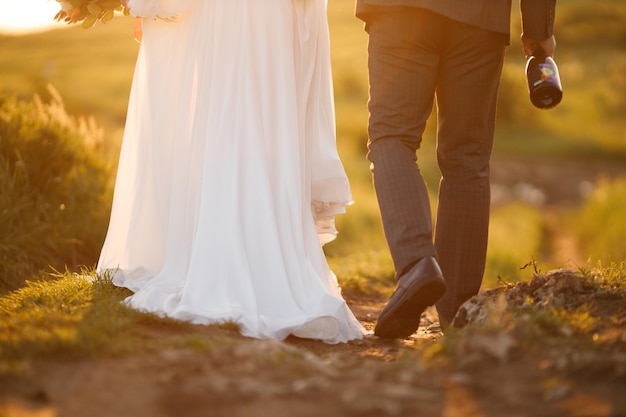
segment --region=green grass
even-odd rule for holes
[[[24,280],[50,266],[58,268],[90,264],[100,251],[101,240],[107,226],[112,184],[112,167],[101,154],[103,134],[92,119],[76,118],[66,112],[63,101],[54,89],[50,89],[51,100],[44,102],[37,96],[29,100],[21,100],[0,90],[0,214],[0,291],[19,287]]]
[[[584,250],[591,258],[607,262],[626,260],[626,177],[612,181],[603,180],[584,204],[581,210],[570,216],[569,225],[576,235]]]
[[[28,360],[34,358],[79,356],[126,351],[135,347],[135,343],[129,335],[129,330],[139,317],[137,313],[126,308],[120,303],[124,296],[124,291],[113,287],[103,279],[93,281],[69,273],[50,279],[34,282],[28,282],[26,286],[3,297],[0,301],[0,313],[2,317],[0,321],[0,356],[5,361]]]
[[[329,257],[329,264],[339,280],[344,293],[355,299],[369,299],[386,300],[390,296],[395,285],[394,270],[392,260],[386,248],[380,248],[378,249],[363,249],[341,257]]]
[[[28,282],[25,286],[0,298],[0,374],[27,371],[29,363],[41,360],[59,360],[100,356],[113,356],[125,353],[163,349],[171,347],[186,347],[196,350],[203,350],[220,344],[225,340],[215,335],[208,337],[197,331],[192,324],[158,316],[128,308],[122,301],[131,294],[128,290],[114,286],[109,277],[96,275],[91,271],[86,270],[81,274],[68,272],[49,275],[46,279]],[[228,322],[214,327],[233,333],[240,328],[237,324]]]
[[[510,203],[492,210],[486,267],[483,287],[492,288],[500,284],[499,281],[514,282],[522,281],[528,274],[519,269],[533,258],[541,259],[543,240],[543,222],[540,210],[527,204],[517,203]]]

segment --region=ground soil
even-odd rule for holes
[[[336,345],[294,338],[282,342],[245,339],[235,329],[201,326],[185,330],[214,341],[211,345],[158,349],[144,354],[38,363],[21,378],[0,377],[0,417],[148,417],[331,416],[526,417],[626,417],[626,302],[624,297],[592,291],[567,281],[568,285],[533,284],[523,288],[504,287],[475,300],[465,313],[466,330],[481,317],[481,308],[503,299],[510,304],[532,296],[549,307],[551,302],[580,311],[582,305],[597,322],[588,339],[598,347],[580,346],[581,338],[573,335],[569,344],[567,328],[554,344],[544,340],[521,342],[517,335],[526,329],[522,318],[511,328],[481,333],[466,333],[461,341],[444,343],[445,338],[455,338],[459,330],[451,329],[443,336],[433,309],[425,311],[419,331],[407,340],[380,340],[370,333],[385,300],[355,298],[346,293],[349,304],[359,319],[370,332],[363,340]],[[536,176],[538,169],[508,164],[506,172],[493,168],[502,185],[526,182],[549,194],[549,201],[580,198],[587,180],[593,181],[598,172],[585,171],[589,177],[558,183],[550,180],[550,175]],[[157,340],[173,330],[155,328],[146,330],[145,337]]]
[[[142,355],[73,360],[35,365],[27,377],[0,380],[0,417],[109,416],[156,417],[247,416],[351,416],[532,417],[626,417],[626,309],[624,297],[597,293],[572,281],[568,271],[560,282],[547,279],[486,292],[468,304],[464,311],[462,324],[480,321],[484,308],[497,299],[505,299],[510,307],[529,296],[549,308],[549,303],[558,302],[560,306],[579,308],[583,303],[592,316],[604,319],[592,331],[606,342],[598,349],[579,348],[575,343],[539,343],[541,348],[516,343],[516,334],[525,325],[521,323],[509,329],[465,334],[461,341],[453,344],[455,351],[446,353],[437,349],[443,337],[452,337],[462,330],[454,328],[442,335],[433,310],[425,311],[419,331],[408,339],[400,341],[381,340],[370,334],[362,340],[336,346],[292,337],[283,342],[242,338],[235,329],[200,326],[185,329],[216,342],[208,346],[159,349]],[[382,303],[370,300],[350,300],[351,307],[367,329],[371,330]],[[147,329],[146,337],[161,338],[173,329]]]

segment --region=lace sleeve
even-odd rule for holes
[[[193,7],[196,0],[128,0],[128,6],[133,16],[155,19],[156,18],[160,18],[167,19],[190,11]]]

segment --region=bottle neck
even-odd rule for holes
[[[532,52],[532,56],[536,58],[538,61],[543,62],[547,57],[546,53],[543,50],[539,49]]]

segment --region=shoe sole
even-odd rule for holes
[[[446,290],[446,286],[444,282],[437,280],[431,280],[431,281],[407,290],[395,304],[393,308],[388,310],[384,309],[379,318],[374,331],[375,335],[381,338],[398,339],[403,339],[408,337],[414,333],[419,327],[421,315],[428,306],[434,305],[436,301],[442,297]]]

